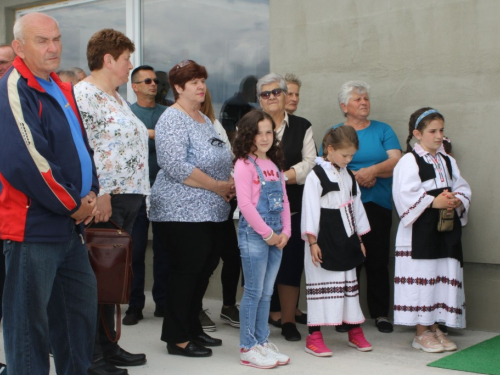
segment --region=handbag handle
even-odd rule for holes
[[[110,219],[107,221],[109,222],[119,230],[123,232],[125,232],[125,230],[114,221]],[[94,221],[94,217],[85,227],[85,229],[91,228],[90,227]]]

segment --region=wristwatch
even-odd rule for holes
[[[285,173],[284,176],[285,183],[288,182],[289,179],[287,175]]]

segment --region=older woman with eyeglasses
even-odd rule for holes
[[[314,141],[311,123],[306,119],[286,113],[285,107],[287,87],[285,79],[277,74],[271,73],[257,80],[257,93],[262,109],[271,115],[276,125],[276,136],[282,145],[285,157],[285,172],[286,188],[292,214],[291,221],[292,235],[287,245],[283,250],[283,255],[276,282],[277,287],[271,303],[270,323],[282,327],[282,335],[289,341],[300,341],[301,336],[296,327],[296,321],[305,324],[306,316],[297,307],[301,277],[304,266],[304,242],[301,238],[300,231],[302,196],[306,177],[315,165],[316,149]]]
[[[232,158],[230,150],[220,138],[209,118],[200,112],[201,104],[205,101],[207,72],[204,67],[191,60],[183,60],[169,71],[169,80],[176,102],[161,115],[156,126],[155,142],[160,169],[152,189],[150,221],[158,222],[163,243],[167,249],[170,269],[167,290],[167,307],[164,319],[161,339],[166,342],[169,354],[193,357],[204,357],[212,355],[212,350],[206,346],[220,346],[222,341],[205,334],[198,317],[209,278],[216,267],[220,256],[219,252],[225,241],[225,226],[230,210],[229,200],[235,196],[234,182],[231,176]]]

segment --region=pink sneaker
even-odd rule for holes
[[[370,351],[372,350],[372,346],[366,339],[364,335],[363,331],[361,327],[357,327],[352,329],[348,331],[348,336],[349,340],[348,345],[355,348],[360,351],[367,352],[365,351]]]
[[[319,330],[307,336],[306,343],[305,352],[306,352],[315,356],[322,357],[327,357],[332,356],[332,352],[324,343],[322,334]]]

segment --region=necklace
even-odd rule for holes
[[[189,113],[177,100],[176,103],[177,104],[183,109],[186,114],[194,120],[198,122],[199,122],[199,121],[195,119],[195,117],[190,114]]]

